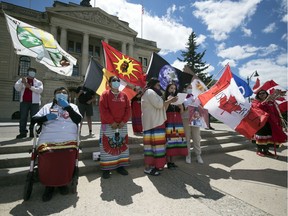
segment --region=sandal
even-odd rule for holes
[[[161,174],[157,171],[158,170],[154,168],[150,168],[149,170],[144,169],[144,173],[154,176],[158,176]]]

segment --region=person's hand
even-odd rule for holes
[[[64,108],[69,106],[69,105],[68,101],[65,100],[61,98],[58,99],[58,104],[62,107]]]
[[[118,125],[116,122],[113,122],[111,125],[112,130],[113,129],[117,129]]]
[[[50,113],[46,115],[46,117],[48,121],[53,120],[57,118],[57,115],[53,113]]]
[[[120,129],[126,124],[123,122],[121,122],[118,126],[119,130]]]
[[[169,99],[170,103],[173,103],[177,101],[178,99],[178,97],[176,96],[174,97],[170,97]]]
[[[21,83],[22,82],[24,84],[28,83],[27,82],[27,81],[26,77],[22,77]]]

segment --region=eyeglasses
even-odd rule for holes
[[[120,82],[120,80],[116,79],[112,79],[112,82]]]

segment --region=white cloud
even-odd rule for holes
[[[171,63],[172,66],[182,71],[183,71],[184,66],[188,63],[180,61],[178,59],[174,61],[172,65]]]
[[[177,9],[175,5],[166,10],[169,12],[164,16],[160,17],[152,14],[147,11],[146,10],[143,16],[143,38],[157,42],[157,46],[162,49],[160,55],[164,55],[170,52],[176,52],[185,49],[185,46],[192,31],[192,28],[184,26],[176,20],[169,16]],[[97,0],[95,5],[110,14],[118,16],[120,20],[128,22],[130,27],[138,33],[138,37],[141,37],[141,14],[142,6],[139,4],[135,4],[129,3],[125,0]]]
[[[264,33],[271,33],[275,32],[277,28],[275,23],[272,23],[268,25],[268,26],[261,31]]]
[[[288,15],[287,14],[283,16],[281,20],[282,21],[287,23],[288,21]]]
[[[244,36],[249,37],[253,34],[252,33],[251,29],[250,29],[243,27],[241,29],[244,34]]]
[[[236,67],[237,65],[237,63],[232,59],[226,59],[219,64],[223,67],[225,67],[229,62],[229,65],[232,69],[232,67]]]
[[[288,58],[287,53],[282,53],[284,54],[279,54],[281,55],[277,56],[276,61],[277,64],[285,66],[285,64],[287,68],[287,56]]]
[[[229,37],[229,33],[233,31],[243,24],[245,20],[250,18],[255,13],[257,5],[262,1],[260,0],[251,0],[231,1],[227,0],[225,1],[209,0],[204,1],[197,1],[191,5],[197,9],[193,13],[195,17],[201,19],[203,23],[207,25],[208,30],[211,31],[213,38],[217,41],[221,41],[226,39]]]
[[[250,77],[252,73],[253,73],[256,69],[259,75],[260,83],[262,84],[267,81],[272,80],[273,80],[280,85],[285,88],[287,88],[287,66],[278,64],[276,60],[272,58],[261,58],[263,59],[258,59],[252,60],[243,65],[239,69],[239,73],[242,78],[244,77],[245,79],[249,76]],[[252,81],[255,81],[254,77],[253,79],[252,77]]]
[[[288,41],[288,34],[286,33],[282,35],[281,40]]]
[[[237,45],[233,47],[225,48],[225,46],[223,43],[218,46],[218,52],[217,56],[218,56],[224,59],[225,58],[232,59],[237,61],[238,60],[246,59],[253,56],[259,56],[263,57],[268,55],[278,50],[279,50],[278,46],[274,44],[270,44],[269,46],[265,47],[257,47],[249,45],[245,45],[243,46]]]

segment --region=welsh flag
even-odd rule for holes
[[[146,76],[142,69],[142,67],[141,63],[136,60],[135,59],[123,54],[122,53],[103,41],[102,40],[102,45],[104,50],[106,66],[106,69],[111,72],[118,77],[128,83],[132,84],[136,86],[144,87],[146,84]]]
[[[240,91],[234,79],[229,64],[220,78],[215,85],[205,92],[199,95],[198,97],[203,107],[208,110],[211,115],[217,119],[230,127],[250,140],[258,130],[263,127],[267,120],[269,115],[265,112],[259,109],[252,108],[250,104],[244,97]]]
[[[23,55],[33,57],[40,63],[44,65],[51,70],[59,74],[67,76],[71,76],[73,71],[73,65],[76,65],[77,60],[72,56],[62,49],[58,43],[51,34],[47,32],[7,15],[4,13],[8,27],[8,30],[11,36],[14,48],[17,55]]]

